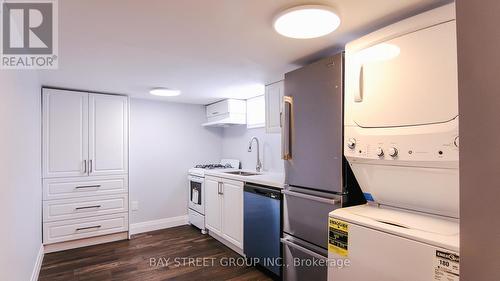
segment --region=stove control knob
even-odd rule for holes
[[[454,140],[454,144],[458,149],[459,145],[459,136],[457,136]]]
[[[398,151],[397,148],[393,147],[392,146],[389,150],[389,152],[388,152],[391,157],[396,157],[398,155]]]
[[[376,151],[376,155],[380,157],[384,156],[384,152],[382,148],[380,147],[378,147]]]
[[[356,140],[353,138],[349,138],[347,142],[347,146],[351,149],[354,149],[356,145]]]

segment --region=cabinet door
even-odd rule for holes
[[[222,211],[223,223],[222,221],[223,229],[223,237],[227,240],[231,242],[239,248],[243,249],[243,182],[226,181],[224,180],[222,189],[223,197],[222,201],[223,205]]]
[[[281,121],[280,123],[282,108],[282,102],[284,90],[284,86],[283,81],[280,81],[266,86],[265,98],[266,96],[266,133],[280,133],[281,129]]]
[[[219,193],[219,182],[217,179],[206,177],[204,182],[205,194],[205,220],[206,228],[221,236],[221,201],[221,196]]]
[[[105,175],[122,174],[127,173],[128,167],[128,106],[127,97],[121,96],[94,94],[89,94],[89,173],[92,175]]]
[[[43,133],[43,178],[50,178],[82,176],[87,176],[88,142],[88,93],[76,92],[51,89],[43,89],[43,99],[42,104],[43,110]]]

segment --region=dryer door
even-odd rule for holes
[[[353,91],[349,94],[354,97],[353,112],[353,118],[355,123],[362,127],[389,127],[419,125],[446,122],[458,116],[456,29],[455,21],[450,21],[400,36],[354,53],[348,58],[349,68],[348,91]]]

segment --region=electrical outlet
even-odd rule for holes
[[[132,201],[131,207],[132,211],[137,211],[139,208],[139,202],[137,201]]]

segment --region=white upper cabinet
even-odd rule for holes
[[[127,173],[128,161],[128,97],[111,95],[93,94],[81,92],[51,89],[43,88],[43,178],[73,177],[95,175],[111,175]]]
[[[229,113],[244,114],[246,113],[246,105],[244,100],[231,99],[227,99],[222,101],[211,104],[206,107],[206,110],[207,118],[211,118],[222,115],[225,115]]]
[[[128,137],[128,106],[127,97],[120,96],[89,94],[89,173],[92,175],[106,175],[127,173]]]
[[[62,90],[44,89],[43,94],[43,173],[44,178],[57,177],[64,177],[83,176],[87,174],[88,144],[88,93],[64,91]]]
[[[246,124],[246,100],[228,99],[222,101],[211,104],[206,106],[206,110],[207,122],[201,125],[204,126],[220,126],[237,125]]]
[[[284,94],[284,85],[283,81],[280,81],[266,86],[265,96],[266,100],[265,102],[266,106],[266,133],[281,133],[281,122],[282,102]]]

